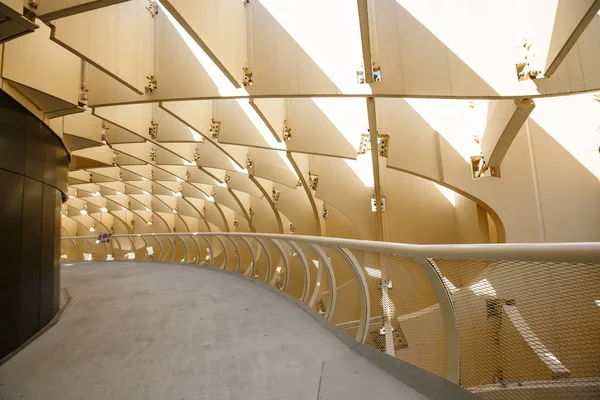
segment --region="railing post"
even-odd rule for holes
[[[119,249],[119,254],[118,252],[119,256],[120,256],[122,252],[122,248],[119,240],[117,239],[119,238],[115,238],[114,242],[116,242]],[[114,257],[113,258],[114,260]]]
[[[74,254],[73,255],[72,261],[76,261],[77,251],[78,251],[78,247],[76,243],[73,239],[70,239],[73,245]]]
[[[194,235],[195,234],[189,234],[190,239],[193,241],[196,247],[197,251],[197,259],[195,264],[198,265],[199,265],[201,256],[201,250],[199,245],[197,241],[195,240]]]
[[[233,245],[234,252],[236,255],[236,265],[234,271],[235,272],[237,273],[239,270],[240,262],[241,260],[241,256],[240,251],[237,245],[237,244],[230,236],[226,235],[226,239]]]
[[[380,253],[376,253],[377,263],[375,264],[380,266],[381,276],[380,282],[381,286],[381,303],[383,310],[384,337],[385,339],[385,353],[393,357],[396,356],[393,332],[392,320],[393,316],[391,310],[393,303],[389,295],[389,289],[387,285],[388,279],[388,268],[385,255]]]
[[[170,243],[172,249],[172,253],[170,262],[174,262],[175,257],[175,253],[176,251],[174,242],[170,237],[169,235],[165,235],[165,236]]]
[[[91,243],[89,238],[87,238],[85,239],[88,244],[88,246],[90,253],[91,261],[95,260],[94,259],[93,254],[94,256],[93,247],[92,243]]]
[[[159,248],[158,261],[162,261],[163,251],[163,247],[161,241],[157,238],[155,234],[152,234],[152,237],[157,241]]]
[[[299,254],[302,263],[304,268],[305,273],[304,278],[304,284],[303,291],[301,297],[302,302],[307,303],[307,298],[309,294],[310,271],[308,263],[306,257],[304,253],[301,249],[295,242],[290,240],[291,241],[287,241],[291,248]]]
[[[188,251],[188,247],[186,242],[185,241],[183,236],[176,235],[175,238],[180,240],[183,244],[184,248],[184,255],[183,262],[186,263],[187,263]]]
[[[262,238],[256,238],[257,242],[260,244],[263,249],[264,252],[267,259],[267,270],[265,276],[264,282],[267,282],[271,272],[271,258],[266,246],[264,243]]]
[[[105,240],[104,244],[105,250],[105,259],[103,260],[107,261],[108,260],[109,248],[108,244]],[[112,255],[112,251],[111,252],[111,257]],[[112,246],[111,249],[112,250]]]
[[[285,267],[286,279],[282,290],[285,291],[289,283],[290,275],[289,267],[289,263],[287,257],[283,248],[279,240],[275,239],[271,239],[274,244],[275,244],[279,251],[281,256],[280,261],[278,268],[281,267],[281,263]],[[281,268],[273,277],[271,282],[271,286],[275,284],[277,276],[281,274]]]
[[[226,269],[227,262],[228,258],[227,249],[225,243],[220,237],[221,236],[216,236],[214,237],[218,240],[221,245],[223,249],[223,253],[224,257],[222,265],[221,264],[220,269]]]
[[[324,251],[320,245],[309,243],[309,244],[315,251],[321,260],[325,267],[328,274],[329,279],[330,293],[330,301],[329,305],[326,309],[324,317],[329,320],[331,319],[336,306],[337,293],[336,290],[337,286],[334,272],[329,258]]]
[[[207,248],[209,259],[209,261],[208,266],[212,267],[213,261],[213,254],[212,245],[211,245],[209,240],[204,236],[200,234],[200,238],[205,241],[208,247]],[[201,252],[200,250],[199,257],[201,256]]]
[[[315,303],[319,292],[320,285],[322,274],[322,269],[324,268],[318,268],[317,270],[317,274],[315,282],[315,286],[313,290],[313,292],[309,301],[308,304],[309,307],[313,308]]]
[[[137,236],[139,237],[143,240],[144,244],[144,256],[143,260],[146,261],[148,256],[148,252],[147,247],[148,249],[148,243],[145,238],[145,237],[141,235]]]
[[[247,238],[243,236],[241,237],[248,247],[250,251],[251,259],[251,265],[247,269],[245,273],[246,276],[253,276],[253,274],[255,266],[256,259],[255,258],[254,250],[253,250],[251,245],[247,239],[245,239]]]
[[[361,312],[359,327],[356,336],[356,340],[364,344],[369,331],[370,315],[370,299],[367,282],[361,267],[360,265],[352,253],[347,248],[336,247],[336,249],[346,260],[353,271],[358,284],[359,292],[360,290]]]
[[[449,290],[444,283],[441,272],[433,260],[422,257],[414,257],[415,261],[421,266],[434,290],[439,303],[445,330],[447,355],[446,353],[446,379],[456,384],[460,384],[460,348],[459,333],[454,308]]]
[[[128,235],[127,238],[128,236],[129,241],[130,241],[132,246],[131,251],[132,251],[134,255],[134,259],[135,259],[136,253],[136,247],[135,242],[132,237]]]

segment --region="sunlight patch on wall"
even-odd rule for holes
[[[197,132],[193,129],[188,127],[189,130],[192,135],[194,141],[199,142],[204,142],[204,140],[202,136]]]
[[[515,305],[507,305],[502,308],[507,315],[519,334],[540,359],[552,372],[555,376],[567,376],[571,372],[561,362],[543,343],[533,331]]]
[[[365,270],[370,277],[381,279],[382,276],[381,271],[381,270],[368,267],[365,267]]]
[[[450,53],[465,64],[463,75],[469,74],[471,80],[481,79],[481,86],[486,85],[499,94],[503,94],[507,89],[514,88],[514,49],[522,44],[514,39],[517,31],[517,12],[523,5],[512,0],[501,2],[439,1],[435,0],[396,0],[396,3],[412,16],[416,22],[411,25],[418,40],[422,37],[433,36],[435,40],[430,40],[432,50],[441,48],[440,44],[446,47],[446,58],[451,61]],[[430,66],[424,65],[422,71],[427,71]],[[530,80],[526,85],[534,85]],[[400,24],[407,21],[399,20]]]
[[[484,295],[489,296],[496,296],[497,294],[495,290],[491,284],[487,279],[484,279],[470,286],[469,287],[470,290],[478,296]]]
[[[454,207],[456,206],[456,193],[452,190],[443,186],[440,185],[434,182],[431,182],[436,189],[447,199],[450,204]]]
[[[360,142],[362,134],[368,132],[369,125],[366,104],[365,100],[361,98],[312,98],[313,102],[317,105],[322,112],[344,137],[351,146],[356,147]]]
[[[536,99],[536,106],[531,115],[531,119],[555,140],[585,168],[600,180],[600,166],[599,157],[600,137],[600,102],[596,100],[593,93]],[[565,118],[565,112],[568,113],[569,118]]]
[[[350,160],[344,159],[344,160],[354,173],[361,181],[365,187],[374,187],[374,180],[373,167],[371,157],[371,151],[367,151],[366,153],[358,156],[356,160]]]
[[[340,90],[344,93],[349,92],[371,94],[370,86],[365,84],[357,85],[355,72],[363,63],[363,58],[358,10],[357,3],[346,0],[305,0],[301,2],[293,0],[260,0],[261,4],[336,86]],[[323,29],[330,26],[335,20],[335,29]],[[307,24],[312,27],[307,30]]]
[[[438,132],[456,151],[464,160],[466,163],[470,164],[470,157],[481,154],[480,146],[474,138],[481,137],[485,129],[487,120],[488,104],[488,100],[474,100],[476,101],[462,100],[428,99],[405,99],[408,104],[414,109],[433,130]]]

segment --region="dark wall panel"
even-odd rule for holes
[[[0,90],[0,332],[0,358],[12,352],[52,320],[59,308],[60,294],[60,208],[63,197],[66,192],[69,156],[61,141],[48,127]]]
[[[9,99],[7,102],[6,95],[1,94],[0,103],[0,149],[2,149],[0,160],[0,168],[12,171],[22,175],[25,175],[25,139],[24,128],[28,114],[23,112],[19,112],[20,105]]]
[[[0,357],[11,351],[18,345],[18,307],[21,258],[22,218],[24,176],[0,169],[0,247],[2,255],[0,259]]]
[[[35,117],[29,116],[26,121],[26,125],[25,136],[26,140],[25,144],[26,152],[25,175],[34,179],[45,182],[51,185],[53,184],[45,180],[44,177],[44,162],[48,139],[43,137],[42,124]]]
[[[57,223],[56,216],[60,216],[60,200],[57,196],[57,192],[45,185],[43,196],[43,217],[41,223],[41,267],[41,287],[40,289],[41,297],[49,300],[41,303],[40,318],[40,322],[42,326],[46,324],[51,320],[58,309],[58,300],[55,296],[55,287],[59,289],[59,281],[55,279],[55,263],[58,259],[60,253],[55,252],[55,243],[60,241],[55,239],[56,227]],[[60,221],[58,221],[58,226],[60,226]]]
[[[40,182],[26,177],[24,181],[22,224],[22,243],[26,245],[21,247],[20,287],[19,308],[19,341],[23,342],[36,333],[39,329],[40,295],[40,248],[42,236],[40,234],[42,215],[42,193],[44,185]]]

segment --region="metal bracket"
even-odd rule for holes
[[[148,0],[148,5],[145,6],[145,8],[149,13],[153,19],[157,14],[158,16],[158,3],[152,0]]]
[[[152,120],[149,129],[149,136],[154,140],[158,139],[157,138],[158,130],[158,123],[154,122],[154,120]]]
[[[380,156],[387,158],[388,156],[389,136],[390,135],[384,134],[378,134],[378,142],[377,144],[379,157]]]
[[[290,141],[292,138],[292,130],[287,124],[287,120],[284,120],[283,125],[283,140],[286,141]]]
[[[317,175],[312,174],[309,172],[310,189],[314,191],[318,190],[317,189],[319,178],[319,176]]]
[[[276,203],[278,200],[280,196],[280,191],[273,188],[272,191],[273,202]]]
[[[378,283],[378,290],[383,290],[383,286],[385,285],[387,287],[388,291],[393,289],[393,282],[390,280],[380,280]]]
[[[214,140],[218,140],[221,126],[221,122],[213,119],[211,121],[209,132],[210,132],[213,139]]]
[[[483,155],[477,155],[479,156],[474,156],[470,157],[473,176],[473,178],[480,178],[485,176],[489,176],[498,178],[501,177],[501,172],[499,167],[488,167],[488,166]]]
[[[375,66],[375,63],[373,63],[372,74],[373,78],[373,82],[380,82],[382,79],[381,71],[381,67],[379,66]]]
[[[243,69],[244,75],[243,80],[242,82],[244,87],[251,86],[252,86],[253,82],[252,76],[253,76],[252,72],[251,71],[248,67],[244,66]]]
[[[383,195],[381,195],[381,199],[380,203],[381,211],[384,212],[387,210],[387,206],[386,197]],[[377,212],[376,196],[374,193],[371,199],[371,206],[372,212]]]
[[[79,97],[78,102],[78,106],[83,107],[87,106],[88,102],[88,94],[89,90],[86,84],[82,83],[80,87]]]
[[[150,93],[154,93],[157,89],[157,82],[156,78],[152,75],[148,75],[150,76],[146,76],[148,83],[145,88],[145,92],[146,94]]]
[[[357,79],[357,84],[365,84],[366,82],[365,74],[364,70],[364,66],[361,66],[360,69],[358,69],[356,73]]]
[[[152,148],[149,153],[149,157],[151,162],[154,163],[156,162],[156,149],[153,145]]]
[[[108,145],[108,138],[109,128],[103,125],[102,127],[101,138],[101,143],[104,145]]]
[[[389,140],[389,135],[385,134],[377,134],[377,146],[378,154],[383,157],[387,158],[388,154]],[[361,140],[359,145],[358,154],[363,155],[372,149],[371,141],[370,137],[370,133],[363,133],[361,136]]]
[[[520,51],[519,59],[516,65],[516,70],[519,82],[520,81],[539,79],[544,78],[544,71],[543,71],[536,67],[536,53],[532,49],[532,43],[527,39],[525,39]]]

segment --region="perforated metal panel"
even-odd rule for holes
[[[598,381],[600,370],[600,271],[600,265],[562,263],[505,261],[434,260],[451,295],[460,334],[461,375],[459,383],[486,398],[518,399],[547,398],[588,398],[592,394],[600,399],[600,387]]]
[[[426,275],[418,264],[412,258],[369,252],[355,252],[362,260],[362,266],[367,280],[371,302],[371,317],[368,337],[365,343],[381,351],[441,376],[446,377],[446,344],[445,329],[436,295]]]
[[[343,331],[356,338],[359,332],[359,328],[361,317],[361,297],[360,288],[354,272],[347,259],[342,255],[338,249],[329,247],[324,247],[325,252],[328,256],[335,275],[336,305],[333,313],[331,319],[333,323],[340,326]],[[331,293],[324,293],[323,298],[332,294]]]

